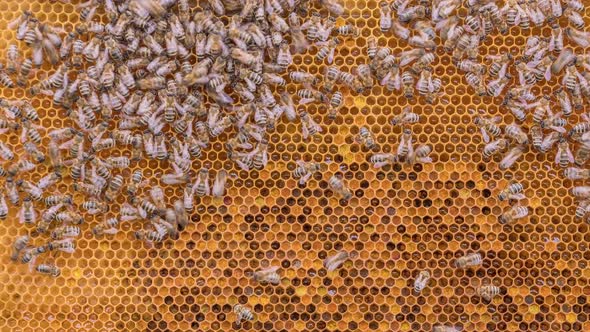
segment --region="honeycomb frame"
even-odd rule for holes
[[[306,108],[315,119],[321,119],[326,133],[304,143],[297,124],[280,122],[271,137],[270,165],[262,171],[238,171],[222,152],[221,136],[204,155],[214,168],[234,172],[225,199],[204,198],[196,204],[191,223],[176,241],[169,240],[151,249],[131,236],[137,225],[123,224],[123,231],[113,237],[97,239],[85,230],[74,255],[58,255],[51,258],[64,272],[56,279],[29,273],[24,265],[13,264],[5,253],[0,259],[0,331],[64,330],[225,330],[236,328],[231,307],[236,303],[248,304],[256,316],[255,322],[242,324],[242,328],[281,331],[362,330],[429,331],[436,323],[462,326],[464,330],[535,331],[589,331],[590,257],[588,224],[574,220],[574,200],[568,189],[574,185],[553,168],[551,157],[528,151],[516,167],[501,172],[495,162],[485,162],[480,154],[483,144],[467,108],[480,108],[509,122],[512,116],[501,113],[498,99],[476,97],[451,62],[451,56],[439,50],[434,65],[435,75],[442,77],[448,104],[426,105],[420,97],[412,102],[376,87],[363,95],[346,95],[341,118],[330,124],[325,118],[325,110],[312,105]],[[432,145],[435,163],[415,166],[396,165],[379,170],[370,167],[367,151],[352,141],[360,126],[368,125],[385,152],[397,142],[401,129],[391,127],[387,121],[409,103],[423,120],[412,127],[417,141]],[[362,29],[362,35],[339,48],[334,62],[346,69],[366,62],[364,38],[371,34],[397,52],[408,47],[406,43],[367,26],[378,27],[378,2],[346,0],[346,18]],[[42,21],[70,28],[79,20],[73,4],[8,0],[0,3],[1,51],[15,38],[5,26],[28,8]],[[532,214],[525,222],[501,226],[496,220],[507,204],[498,201],[495,194],[512,180],[523,182]],[[297,159],[329,162],[327,171],[316,175],[304,186],[299,186],[291,174]],[[31,98],[44,126],[57,128],[68,124],[63,111],[54,109],[49,98]],[[516,51],[525,38],[516,27],[508,35],[486,40],[486,52]],[[280,265],[282,280],[279,286],[259,285],[249,277],[254,270],[271,265]],[[355,194],[347,204],[329,191],[326,178],[340,173]],[[356,256],[336,272],[326,273],[321,260],[341,249],[354,252]],[[473,298],[477,287],[486,283],[505,287],[508,294],[487,304]],[[23,229],[13,216],[0,225],[1,245],[7,249]],[[479,269],[454,270],[452,260],[471,252],[481,252],[485,261]],[[296,67],[320,74],[325,67],[311,53],[293,57]],[[430,285],[418,296],[412,292],[413,279],[424,268],[432,273]],[[151,171],[148,178],[168,169],[163,163],[144,161],[136,167]],[[24,89],[0,89],[3,99],[29,98]],[[555,78],[534,92],[550,94]],[[0,139],[16,147],[17,138],[1,135]],[[30,178],[37,180],[47,168],[41,167]],[[180,196],[179,190],[167,188],[166,194]],[[47,72],[45,68],[36,72],[36,81]],[[64,183],[57,190],[72,190]],[[590,22],[590,5],[584,16]],[[549,33],[534,29],[529,33]]]

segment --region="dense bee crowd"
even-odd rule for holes
[[[434,331],[507,330],[583,331],[588,328],[587,239],[590,188],[583,183],[590,175],[585,165],[590,156],[590,122],[586,110],[590,96],[590,59],[583,51],[590,45],[586,8],[579,0],[469,1],[211,0],[97,0],[79,1],[59,0],[40,5],[36,2],[10,5],[15,11],[2,19],[8,34],[0,76],[4,99],[0,99],[0,177],[0,219],[4,220],[7,267],[0,274],[7,285],[19,279],[18,287],[43,279],[40,293],[73,286],[97,295],[87,316],[72,290],[50,298],[58,306],[66,295],[75,314],[55,317],[62,328],[129,329],[130,324],[140,324],[142,330],[254,328],[269,330],[430,330]],[[21,327],[22,314],[12,312],[0,326]],[[22,268],[37,273],[25,278],[5,276]],[[2,308],[9,312],[22,302],[14,296]],[[520,41],[523,47],[504,47],[501,41]],[[100,316],[100,328],[86,325]],[[50,311],[41,305],[34,310],[44,315]],[[18,294],[12,285],[0,292]],[[102,283],[111,277],[118,285]]]

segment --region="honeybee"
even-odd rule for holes
[[[342,106],[343,102],[342,98],[342,94],[340,91],[336,91],[332,96],[330,100],[328,116],[329,119],[334,120],[336,119],[338,112]]]
[[[569,144],[565,138],[561,137],[558,143],[557,147],[557,151],[555,159],[555,163],[561,167],[563,168],[567,167],[570,163],[574,163],[574,157],[569,146]]]
[[[585,31],[576,29],[576,28],[569,27],[565,29],[566,36],[573,42],[577,45],[583,48],[586,48],[590,46],[590,32]]]
[[[342,199],[347,201],[351,199],[353,195],[351,191],[347,188],[342,179],[336,175],[334,175],[329,179],[328,183],[332,191],[340,196],[341,196]]]
[[[432,158],[428,155],[431,153],[432,149],[429,145],[421,145],[414,149],[413,149],[409,151],[407,156],[406,157],[406,163],[410,165],[414,165],[416,163],[432,163]]]
[[[225,192],[225,187],[227,180],[228,175],[227,171],[223,170],[218,171],[215,179],[213,185],[211,192],[213,196],[218,197],[223,197],[223,196]]]
[[[233,310],[236,315],[236,322],[238,325],[241,324],[242,320],[251,321],[254,319],[254,316],[250,309],[240,304],[236,304],[235,306],[234,304]]]
[[[505,199],[512,200],[520,200],[526,198],[526,196],[522,193],[523,189],[523,185],[519,183],[511,183],[511,184],[501,191],[498,195],[499,200],[502,201],[507,200]]]
[[[254,272],[252,278],[256,281],[263,283],[268,283],[276,285],[280,283],[281,279],[279,274],[276,272],[278,271],[280,267],[278,266],[273,266]]]
[[[10,161],[14,159],[14,153],[5,143],[0,141],[0,158],[4,159],[5,160]]]
[[[12,246],[12,252],[10,258],[12,261],[16,261],[18,258],[22,250],[26,248],[31,238],[27,235],[23,235],[16,238]]]
[[[491,301],[494,297],[501,294],[502,292],[501,288],[497,286],[489,285],[485,285],[487,286],[480,286],[477,290],[477,294],[485,300],[487,301]]]
[[[316,55],[316,59],[321,62],[323,62],[325,58],[326,59],[328,64],[332,64],[334,59],[335,51],[336,47],[342,42],[339,38],[332,38],[330,41],[317,43],[315,45],[322,46],[318,51]]]
[[[413,153],[412,136],[412,131],[408,128],[407,128],[403,130],[402,134],[397,150],[397,155],[400,157],[406,157],[408,154]]]
[[[205,167],[202,167],[197,176],[197,178],[193,186],[193,194],[195,194],[200,197],[207,196],[210,194],[209,173],[209,169]]]
[[[80,228],[76,226],[64,225],[65,226],[60,226],[54,229],[51,233],[51,238],[54,240],[61,240],[65,238],[79,237],[80,233]]]
[[[480,254],[478,253],[472,253],[456,259],[454,264],[455,268],[462,269],[470,267],[474,267],[482,264],[482,258]]]
[[[407,124],[411,124],[419,122],[420,118],[418,114],[411,112],[411,106],[407,106],[403,108],[401,113],[397,115],[395,115],[391,121],[392,126],[403,126]]]
[[[304,111],[299,114],[301,119],[302,125],[302,136],[305,141],[308,137],[313,136],[323,131],[322,127],[312,119],[312,117],[306,112]]]
[[[430,278],[430,274],[428,271],[424,270],[424,271],[419,272],[414,283],[414,292],[416,293],[420,293],[428,284]]]
[[[38,256],[46,252],[47,252],[47,250],[46,246],[40,246],[28,249],[24,249],[25,251],[22,257],[21,258],[21,262],[24,264],[29,264],[29,268],[31,271]]]
[[[492,118],[479,116],[474,117],[474,124],[479,128],[485,143],[490,143],[490,136],[495,137],[499,136],[502,132],[500,128],[497,124],[501,119],[500,115]],[[471,113],[475,113],[473,110]]]
[[[528,144],[528,137],[526,133],[524,132],[520,126],[514,123],[511,124],[505,127],[505,134],[508,138],[512,139],[517,143],[521,145],[525,145]]]
[[[21,208],[19,212],[19,222],[22,223],[28,224],[30,225],[35,223],[37,219],[37,213],[33,205],[33,203],[30,197],[25,197],[27,198],[23,199],[23,203]]]
[[[399,162],[401,158],[399,155],[391,153],[377,153],[379,154],[375,154],[370,157],[369,161],[373,164],[374,168],[380,168],[385,166],[386,165],[395,163]]]
[[[486,144],[482,152],[482,153],[485,158],[489,158],[498,153],[504,150],[508,147],[509,141],[503,138],[500,138]]]
[[[518,205],[514,205],[516,206],[513,206],[502,214],[499,218],[499,223],[504,224],[511,223],[519,219],[526,217],[529,213],[528,208],[523,206]]]
[[[377,147],[379,145],[377,145],[375,137],[367,127],[364,126],[360,128],[359,133],[355,138],[355,141],[370,150],[371,150]]]
[[[311,162],[307,163],[301,160],[296,161],[297,167],[293,172],[293,176],[300,179],[299,182],[300,185],[305,185],[308,180],[312,177],[314,173],[321,171],[321,164],[315,162]]]
[[[544,153],[545,153],[552,149],[555,144],[558,143],[561,137],[561,134],[555,131],[552,131],[552,132],[545,136],[542,141],[539,147],[539,150]],[[538,129],[541,130],[543,129]]]
[[[577,197],[580,198],[587,199],[585,198],[590,198],[590,187],[588,186],[577,186],[573,188],[572,189],[572,194]]]
[[[85,210],[87,211],[87,213],[92,215],[108,211],[108,205],[106,202],[102,202],[94,200],[87,200],[82,203],[81,207]]]
[[[590,169],[585,169],[574,167],[569,167],[564,170],[564,175],[567,179],[574,180],[590,179]]]
[[[579,201],[577,206],[576,207],[575,214],[576,218],[582,219],[589,211],[590,209],[590,201],[589,199],[585,199],[580,201]]]
[[[326,258],[323,262],[323,264],[327,271],[330,272],[334,271],[345,263],[350,257],[349,253],[345,251],[339,251],[339,252],[332,256]]]
[[[392,26],[392,16],[391,7],[390,7],[388,2],[384,1],[379,2],[380,20],[380,28],[382,32],[386,32],[390,30]]]
[[[461,330],[459,328],[448,326],[438,324],[433,326],[433,332],[460,332]]]
[[[57,266],[53,265],[45,264],[41,264],[36,267],[36,271],[40,273],[49,275],[53,277],[58,277],[61,273],[61,271]]]
[[[504,156],[499,165],[500,170],[505,170],[509,168],[524,154],[525,150],[524,146],[518,145],[517,145],[507,152]]]

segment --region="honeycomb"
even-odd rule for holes
[[[298,123],[280,123],[271,137],[270,163],[263,171],[240,171],[226,158],[220,138],[204,154],[204,161],[234,173],[225,199],[205,198],[197,202],[192,224],[175,241],[168,240],[152,249],[132,238],[137,225],[122,223],[123,230],[110,238],[95,239],[86,228],[94,222],[88,219],[74,255],[53,255],[53,262],[62,268],[62,275],[56,279],[28,272],[26,266],[11,263],[7,249],[0,259],[0,331],[135,331],[204,330],[221,331],[237,328],[232,308],[237,302],[252,308],[256,320],[242,324],[241,329],[279,331],[361,330],[430,331],[435,324],[459,326],[465,331],[589,331],[590,255],[588,224],[573,220],[575,202],[568,189],[574,185],[553,167],[551,156],[528,151],[517,166],[502,172],[498,167],[499,155],[492,163],[481,159],[482,140],[467,108],[481,108],[510,124],[512,115],[499,111],[500,100],[475,96],[453,64],[450,55],[438,49],[433,72],[443,80],[447,100],[428,106],[420,98],[410,101],[376,87],[363,95],[346,95],[341,117],[333,123],[325,120],[325,110],[309,104],[307,111],[324,126],[324,133],[307,142],[302,139]],[[417,142],[432,145],[435,163],[415,166],[396,165],[377,170],[368,163],[368,152],[353,141],[361,125],[370,128],[385,152],[398,141],[401,132],[387,121],[409,103],[422,121],[412,126]],[[366,39],[371,34],[398,53],[409,45],[378,30],[378,2],[346,0],[346,19],[362,29],[362,37],[347,41],[338,51],[334,62],[345,70],[368,61],[365,55]],[[57,2],[4,0],[0,2],[0,49],[4,50],[15,37],[5,26],[24,10],[31,10],[40,20],[70,28],[79,20],[74,5]],[[508,205],[497,200],[497,192],[514,180],[523,183],[532,213],[525,222],[501,226],[496,219]],[[489,38],[479,53],[518,52],[528,33],[549,35],[548,28],[525,31],[513,27],[508,35]],[[62,110],[54,109],[49,98],[32,98],[45,128],[59,128],[69,124]],[[297,159],[329,163],[323,174],[317,174],[303,187],[291,175]],[[276,286],[257,284],[251,277],[253,270],[280,265],[281,283]],[[340,174],[355,194],[349,202],[342,201],[328,189],[327,179],[334,174]],[[13,215],[0,225],[1,245],[6,249],[24,229]],[[451,266],[455,258],[477,251],[484,256],[483,267],[458,271]],[[355,254],[342,268],[327,274],[321,260],[343,249]],[[507,293],[487,304],[474,296],[480,284],[505,287]],[[298,69],[317,74],[326,69],[311,53],[294,57]],[[412,292],[414,278],[424,269],[430,270],[431,281],[419,296]],[[143,161],[137,165],[151,179],[168,170],[156,161]],[[29,97],[23,89],[1,89],[2,98],[14,99]],[[555,79],[537,88],[535,94],[550,93],[559,82]],[[16,148],[18,137],[2,135],[0,139]],[[31,176],[35,181],[48,171],[42,166]],[[166,195],[180,197],[181,191],[167,187]],[[56,188],[62,192],[73,190],[67,182]],[[36,72],[36,81],[48,73],[45,68]]]

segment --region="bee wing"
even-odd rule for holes
[[[328,64],[332,64],[334,59],[335,51],[335,47],[331,47],[328,55],[327,58]]]
[[[508,63],[504,63],[501,68],[498,74],[498,77],[505,77],[506,73],[508,69]]]
[[[118,230],[115,228],[108,228],[110,229],[105,229],[103,232],[103,233],[111,235],[114,235],[118,233]]]
[[[548,127],[555,131],[560,133],[564,134],[566,133],[566,129],[564,127],[550,126]]]
[[[485,129],[484,128],[480,128],[480,131],[482,135],[483,140],[485,143],[489,143],[490,142],[490,138]]]
[[[551,66],[547,66],[546,71],[545,69],[544,77],[547,81],[551,80],[552,75],[551,70]]]
[[[309,173],[308,173],[301,177],[299,181],[300,185],[305,185],[306,182],[311,178],[312,174],[310,171]]]

